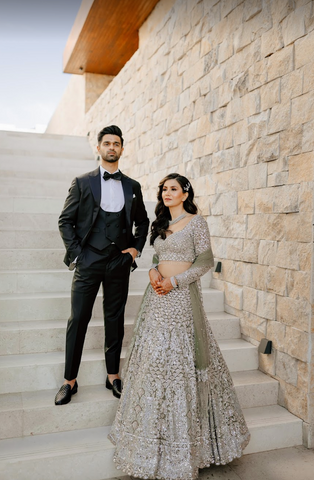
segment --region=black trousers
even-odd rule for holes
[[[119,372],[120,357],[124,332],[124,317],[125,305],[127,300],[130,270],[133,259],[129,253],[122,254],[118,248],[112,244],[105,249],[101,255],[87,246],[79,256],[72,283],[71,296],[71,315],[68,321],[66,337],[66,350],[65,379],[72,380],[77,377],[81,359],[86,332],[92,313],[93,306],[101,283],[103,287],[103,306],[105,329],[105,357],[107,373],[114,374]]]

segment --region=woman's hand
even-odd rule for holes
[[[156,287],[153,287],[157,294],[160,295],[165,295],[170,292],[173,288],[170,278],[166,278],[159,281],[157,282]]]
[[[149,275],[150,281],[151,284],[155,291],[159,282],[162,281],[163,278],[159,272],[155,268],[151,268],[149,271]]]

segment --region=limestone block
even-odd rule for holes
[[[307,395],[306,391],[302,391],[295,386],[285,382],[279,379],[280,381],[280,385],[278,403],[288,409],[292,413],[301,418],[305,420],[307,419],[308,413]]]
[[[225,74],[225,67],[221,65],[217,65],[208,73],[209,82],[211,86],[211,90],[213,90],[219,87],[224,82]]]
[[[251,140],[240,146],[240,166],[243,167],[257,163],[257,153],[256,155],[258,139],[255,138]]]
[[[248,179],[249,189],[254,189],[263,188],[267,186],[267,164],[263,163],[262,163],[254,165],[250,165],[248,168]]]
[[[267,57],[271,55],[279,50],[283,47],[283,40],[281,30],[281,26],[276,25],[276,26],[269,30],[264,33],[263,34],[261,38],[261,53],[262,57]]]
[[[312,90],[313,90],[314,72],[314,63],[312,62],[307,64],[303,67],[298,70],[299,73],[300,71],[300,75],[303,75],[303,92],[301,93],[306,93]]]
[[[221,18],[223,18],[230,14],[238,5],[240,3],[239,0],[223,0],[220,2],[221,12]]]
[[[285,238],[287,241],[308,242],[312,242],[312,215],[309,211],[304,213],[294,213],[286,215],[285,222]]]
[[[268,187],[272,187],[277,186],[284,185],[287,183],[288,177],[288,172],[276,172],[278,173],[273,173],[275,174],[268,175],[267,184]]]
[[[273,66],[272,73],[272,77],[268,76],[268,59],[262,59],[264,60],[254,62],[249,69],[249,90],[253,90],[265,84],[267,80],[269,81],[281,76],[280,74],[275,74]]]
[[[188,127],[188,137],[187,137],[189,142],[193,141],[194,140],[200,136],[197,133],[197,128],[199,120],[199,119],[192,121]]]
[[[243,106],[241,98],[234,98],[229,102],[227,106],[226,119],[226,126],[233,124],[237,122],[238,122],[244,118]]]
[[[273,348],[277,350],[284,350],[286,326],[282,323],[278,321],[268,321],[267,326],[267,331],[266,338],[272,341],[273,343]]]
[[[210,174],[211,164],[211,155],[204,155],[206,156],[202,156],[199,160],[200,164],[200,176],[205,176]],[[208,183],[208,189],[207,194],[212,194],[216,193],[216,185],[214,181],[213,182],[212,177],[208,177],[208,181],[211,183]]]
[[[303,130],[302,125],[296,125],[292,127],[280,132],[280,156],[286,156],[295,155],[301,153],[302,149],[302,134]]]
[[[276,258],[275,259],[274,264],[279,267],[286,268],[293,270],[299,270],[299,259],[295,242],[283,241],[279,241],[277,244]]]
[[[309,271],[311,270],[312,250],[312,246],[310,242],[308,243],[298,243],[297,246],[296,245],[299,261],[299,269],[302,271]]]
[[[215,172],[219,172],[227,170],[234,168],[234,153],[233,149],[226,149],[228,150],[224,150],[213,153],[212,158],[212,171]]]
[[[210,195],[209,198],[209,202],[210,214],[213,215],[222,215],[223,213],[223,199],[222,194],[218,194],[214,195]]]
[[[205,216],[210,214],[210,208],[207,194],[206,196],[201,196],[197,197],[197,204],[201,215]]]
[[[197,137],[201,137],[211,132],[211,124],[210,120],[209,115],[204,115],[199,118],[197,125],[196,133]]]
[[[261,371],[273,376],[275,375],[275,362],[277,351],[273,350],[271,354],[267,355],[259,354],[259,368]]]
[[[311,277],[310,272],[297,271],[293,271],[289,270],[287,273],[287,294],[290,298],[307,300],[310,304],[311,300]]]
[[[268,67],[267,71],[268,75],[268,82],[276,78],[281,77],[287,74],[292,71],[294,67],[293,64],[293,46],[291,45],[284,48],[275,53],[268,58]]]
[[[303,125],[302,144],[302,152],[306,152],[313,151],[314,149],[314,138],[313,133],[314,125],[314,121],[313,121]]]
[[[312,54],[314,46],[314,32],[312,31],[307,35],[302,38],[298,39],[295,43],[295,69],[297,69],[302,66],[312,61]]]
[[[212,130],[218,130],[222,129],[226,127],[226,107],[222,107],[212,113],[212,119],[211,117],[212,125]],[[216,133],[219,134],[219,132]]]
[[[289,160],[289,176],[288,183],[295,183],[306,182],[309,180],[314,178],[314,152],[305,153],[291,157]]]
[[[232,183],[231,181],[232,188],[236,191],[248,190],[248,174],[247,169],[243,168],[237,168],[232,170]]]
[[[253,0],[245,3],[245,7],[243,11],[243,19],[245,22],[249,20],[262,11],[263,5],[263,1],[261,0]]]
[[[243,262],[256,263],[257,263],[258,255],[258,249],[259,241],[257,240],[252,240],[244,239],[243,250],[241,254],[240,253],[240,258]]]
[[[276,79],[271,82],[267,83],[260,88],[261,102],[261,109],[262,111],[272,107],[276,104],[280,102],[280,79]]]
[[[276,316],[276,296],[275,294],[264,291],[258,291],[257,315],[264,318],[272,320],[275,320]]]
[[[302,7],[298,8],[291,13],[283,20],[282,25],[282,33],[285,46],[286,46],[294,42],[299,38],[305,35],[305,14],[308,9],[307,5]]]
[[[224,17],[220,21],[216,21],[212,29],[211,36],[214,46],[216,46],[221,43],[222,43],[224,39],[228,37],[230,27],[229,23],[228,18]],[[204,2],[204,7],[206,3],[207,2]]]
[[[248,93],[242,97],[242,106],[244,114],[244,117],[249,117],[260,112],[261,108],[260,107],[260,93],[258,88],[257,90]]]
[[[266,333],[266,329],[267,321],[263,318],[259,317],[259,316],[249,312],[243,311],[240,317],[240,323],[241,331],[242,335],[249,337],[249,341],[255,345],[259,343],[261,339],[265,337]]]
[[[239,310],[242,310],[243,300],[243,296],[242,289],[243,288],[228,282],[225,282],[225,291],[224,289],[225,297],[225,303],[230,306]]]
[[[290,213],[299,211],[299,195],[300,185],[292,185],[290,186],[281,186],[277,188],[276,187],[274,199],[273,210],[276,213]]]
[[[267,286],[267,291],[275,293],[278,295],[286,295],[287,288],[286,287],[286,282],[287,282],[286,278],[287,274],[286,275],[286,270],[273,266],[269,266],[269,267],[267,271],[267,280],[266,278]]]
[[[255,202],[254,204],[255,196],[255,192],[250,190],[246,191],[242,191],[238,192],[238,197],[237,201],[238,207],[238,213],[241,214],[253,214],[255,211]]]
[[[286,331],[286,353],[306,363],[308,357],[309,345],[309,334],[298,329],[293,327],[287,326]]]
[[[245,216],[239,215],[233,215],[231,216],[213,216],[208,219],[210,227],[211,234],[216,236],[220,236],[234,238],[245,238],[246,226],[246,221]]]
[[[231,36],[229,36],[219,45],[218,58],[218,62],[221,64],[233,55],[233,41]]]
[[[213,175],[213,179],[217,186],[217,192],[222,192],[229,191],[232,189],[233,175],[234,174],[232,170],[228,170],[230,171],[226,171],[218,173]],[[205,151],[206,149],[206,143],[205,145]]]
[[[302,69],[298,69],[300,70],[295,70],[285,75],[281,78],[281,85],[280,94],[282,103],[287,103],[291,99],[296,97],[302,94],[303,77],[303,73]]]
[[[227,105],[231,100],[233,97],[233,86],[231,81],[227,81],[222,84],[219,88],[219,93],[218,108],[223,107]]]
[[[190,14],[191,18],[191,25],[193,26],[197,25],[203,16],[204,12],[204,9],[203,2],[200,2],[195,5]]]
[[[277,352],[275,367],[276,365],[276,377],[278,377],[286,382],[295,386],[297,386],[298,380],[298,361],[290,356],[280,351]]]
[[[229,193],[224,193],[222,196],[223,210],[223,214],[226,215],[237,215],[238,211],[237,198],[237,192],[227,192]]]
[[[213,46],[213,43],[210,35],[207,35],[202,38],[200,46],[200,56],[201,58],[212,50]]]
[[[313,120],[314,116],[313,106],[314,102],[314,90],[293,99],[291,105],[291,125],[293,126],[299,124],[303,124]]]
[[[275,241],[262,240],[259,242],[258,257],[258,263],[262,265],[271,265],[275,264],[276,253],[277,249],[277,242]]]
[[[264,136],[259,139],[258,140],[256,148],[256,158],[258,162],[268,162],[273,161],[278,158],[279,154],[279,134],[273,134],[271,135]]]
[[[243,120],[233,125],[232,134],[233,144],[236,145],[244,144],[244,143],[248,142],[248,124],[246,119]]]
[[[290,102],[284,104],[277,104],[272,107],[269,121],[267,130],[269,135],[276,132],[279,132],[286,129],[290,126]]]
[[[231,260],[240,260],[239,255],[243,248],[243,239],[224,238],[223,240],[222,238],[222,243],[219,243],[219,256],[222,258],[227,258]]]
[[[195,84],[191,85],[189,89],[190,95],[190,102],[195,102],[199,97],[207,94],[210,90],[210,86],[208,78],[208,75],[203,77],[200,81]]]
[[[202,138],[196,138],[196,139],[193,143],[193,157],[196,158],[202,157],[204,154],[205,137],[200,137]]]
[[[303,299],[299,299],[277,296],[277,321],[281,322],[288,326],[292,326],[303,331],[309,331],[309,327],[310,315],[311,311],[309,302]],[[301,357],[297,357],[301,359]]]
[[[247,119],[248,123],[248,137],[250,141],[259,138],[263,136],[266,136],[267,132],[267,127],[268,119],[269,115],[267,110],[261,113],[253,116]]]
[[[310,182],[302,182],[300,186],[299,193],[299,206],[300,212],[308,212],[312,211],[313,205],[313,184]]]
[[[257,290],[253,288],[249,288],[244,286],[243,289],[243,310],[252,313],[256,314],[257,310]]]
[[[275,240],[279,241],[283,238],[285,234],[286,220],[286,215],[282,214],[257,214],[253,216],[249,214],[248,219],[247,238],[254,238],[268,240]]]
[[[273,20],[274,24],[278,24],[282,22],[282,20],[288,16],[294,9],[294,4],[293,0],[281,0],[278,2],[271,2],[270,5],[271,13]]]

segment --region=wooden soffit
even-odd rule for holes
[[[86,72],[109,75],[116,75],[135,52],[138,48],[138,31],[159,0],[83,0],[66,45],[63,56],[63,69],[64,73],[81,74]]]

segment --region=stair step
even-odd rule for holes
[[[63,376],[64,366],[64,352],[51,352],[47,353],[8,355],[0,357],[0,369],[1,375],[0,394],[22,392],[35,390],[52,389],[57,388]],[[229,340],[221,340],[218,342],[229,369],[231,372],[253,370],[258,368],[258,358],[257,347],[241,339],[233,339]],[[83,353],[82,362],[80,368],[79,382],[81,386],[102,384],[106,373],[103,349],[97,349],[89,350],[85,349]],[[126,350],[122,349],[121,363],[123,366]]]
[[[0,355],[17,355],[22,354],[64,351],[67,319],[58,320],[11,322],[0,322],[0,335],[1,339],[0,348]],[[238,318],[228,314],[210,313],[207,315],[213,332],[217,340],[228,339],[241,338],[239,322]],[[95,318],[90,321],[87,332],[84,345],[86,349],[101,349],[104,344],[104,322],[102,318]],[[124,346],[128,345],[133,335],[134,317],[126,317],[125,322],[125,327]]]
[[[0,270],[0,294],[18,294],[54,292],[70,292],[73,275],[74,274],[65,267],[61,269],[45,270]],[[129,290],[141,290],[144,292],[149,282],[149,277],[148,268],[136,268],[130,277]],[[207,274],[203,280],[204,285],[209,286],[212,275]]]
[[[25,181],[24,179],[16,177],[7,177],[0,178],[0,190],[2,196],[37,196],[41,197],[46,195],[50,197],[63,197],[65,200],[70,184],[69,180],[61,179],[63,180],[53,180],[49,178],[34,179],[30,178]]]
[[[63,243],[58,230],[54,231],[44,231],[22,230],[17,231],[13,230],[0,230],[0,257],[3,249],[7,250],[9,245],[10,247],[9,253],[14,249],[14,253],[16,254],[18,249],[22,249],[24,251],[20,255],[24,257],[25,249],[55,249],[60,250],[61,261],[62,259],[62,252],[65,253]],[[24,266],[28,264],[24,262]],[[22,270],[21,264],[20,269]],[[62,265],[66,268],[64,264]]]
[[[32,320],[61,320],[69,318],[70,308],[70,292],[57,292],[51,293],[47,292],[45,293],[14,294],[8,293],[4,294],[0,294],[0,322]],[[204,289],[203,294],[204,306],[206,312],[218,312],[222,310],[223,296],[223,292],[211,289]],[[143,296],[143,290],[131,290],[129,293],[126,308],[126,316],[136,316]],[[93,317],[98,318],[102,318],[102,295],[100,292],[96,299],[93,311]]]
[[[93,158],[93,153],[87,137],[77,136],[70,136],[46,134],[47,133],[41,134],[5,131],[0,131],[0,154],[5,155],[15,156],[17,151],[20,154],[27,155],[29,154],[33,157],[43,157],[48,156],[52,157],[65,156],[72,159],[77,163],[80,159]],[[11,148],[13,144],[15,148]]]
[[[79,386],[78,394],[73,396],[72,401],[66,406],[55,408],[54,399],[57,389],[0,395],[0,423],[2,427],[2,434],[0,431],[0,438],[10,438],[42,434],[111,425],[115,416],[118,400],[113,397],[112,392],[106,389],[105,385]],[[236,372],[232,374],[235,387],[242,408],[272,405],[277,403],[278,385],[277,381],[258,371]]]
[[[20,248],[16,249],[12,248],[0,249],[0,270],[25,270],[29,269],[32,270],[36,269],[45,270],[67,268],[63,262],[65,252],[64,248],[45,248],[41,249],[37,248]],[[43,233],[46,237],[47,232],[33,232],[39,235],[40,238]],[[54,239],[55,237],[55,232],[49,232]],[[21,230],[21,240],[22,240],[24,232]],[[16,236],[20,235],[17,231]]]
[[[57,433],[30,436],[22,438],[0,440],[0,475],[2,480],[11,480],[15,478],[22,480],[29,480],[29,475],[31,470],[32,480],[42,480],[44,471],[46,480],[58,477],[64,478],[64,471],[71,471],[77,480],[97,480],[114,477],[121,478],[121,471],[116,470],[112,461],[114,447],[107,438],[110,428],[109,426],[100,427]],[[255,453],[275,449],[302,445],[302,421],[277,405],[273,406],[259,407],[243,410],[252,438],[244,454]]]
[[[58,222],[59,214],[53,213],[34,213],[8,212],[0,212],[0,226],[1,230],[12,230],[16,231],[25,230],[29,230],[30,226],[34,231],[51,231],[55,232],[58,228]]]
[[[52,213],[60,215],[62,209],[64,204],[65,198],[61,197],[38,197],[18,196],[14,197],[0,196],[0,212],[7,213],[26,213],[30,214],[47,213]]]

